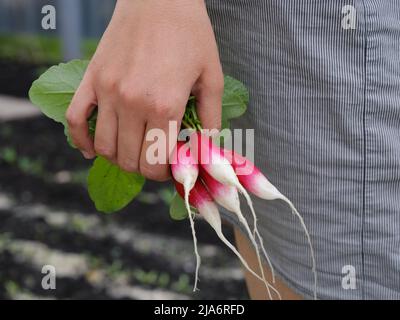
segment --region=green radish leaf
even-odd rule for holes
[[[95,161],[89,172],[88,181],[88,188],[89,194],[98,211],[106,213],[112,213],[120,210],[130,203],[140,192],[145,182],[144,177],[138,174],[125,172],[117,166],[111,163],[102,157],[98,157]]]
[[[54,66],[50,68],[37,79],[32,85],[29,92],[29,97],[32,103],[38,107],[45,115],[55,121],[63,124],[65,128],[65,132],[69,142],[71,141],[67,129],[67,124],[65,114],[74,94],[78,87],[82,79],[89,62],[90,61],[76,60],[72,60],[72,61]]]
[[[222,102],[222,129],[230,127],[230,120],[237,118],[241,116],[246,112],[249,101],[249,93],[244,84],[237,80],[229,76],[225,76],[224,81],[224,92]]]
[[[175,194],[171,203],[169,213],[170,213],[170,217],[174,220],[183,220],[187,218],[188,218],[188,214],[184,201],[180,196],[179,194],[175,193]]]

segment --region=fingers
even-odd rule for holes
[[[71,136],[73,144],[82,152],[85,158],[91,158],[95,157],[94,143],[89,133],[88,122],[87,121],[96,105],[96,98],[95,93],[89,81],[84,79],[75,94],[67,110],[66,117],[68,126],[68,130]]]
[[[160,120],[156,121],[151,120],[147,124],[145,138],[143,142],[140,161],[140,173],[151,180],[164,181],[170,178],[169,159],[175,147],[181,122],[174,120],[165,121]]]
[[[119,113],[118,122],[118,134],[117,157],[118,165],[124,170],[128,172],[139,172],[139,163],[146,122],[142,114],[138,112],[133,112],[127,107],[123,107]]]
[[[97,121],[96,125],[95,140],[95,150],[97,154],[102,156],[106,158],[115,164],[117,163],[117,143],[118,121],[117,116],[114,109],[111,104],[107,104],[103,105],[99,103]]]
[[[211,71],[205,71],[199,79],[194,88],[193,93],[196,96],[197,112],[202,124],[203,128],[208,129],[220,129],[221,125],[222,98],[224,87],[224,80],[222,70],[219,68],[215,68]]]

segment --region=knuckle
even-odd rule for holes
[[[151,110],[155,117],[161,118],[165,118],[170,119],[174,117],[176,112],[177,106],[176,100],[172,99],[163,98],[161,99],[156,99],[152,102],[151,106]]]
[[[146,164],[141,164],[140,168],[140,172],[145,178],[156,181],[163,182],[161,181],[165,181],[169,178],[168,171],[166,170],[162,170],[164,169],[159,166],[154,166]]]
[[[131,159],[127,158],[128,159],[124,159],[118,160],[118,164],[121,169],[127,172],[138,172],[138,166],[136,163],[136,162]]]
[[[99,77],[98,84],[99,88],[103,91],[107,93],[115,92],[119,85],[119,82],[118,77],[117,77],[110,75],[100,75]]]
[[[68,109],[66,114],[66,118],[68,126],[71,128],[75,128],[80,126],[84,124],[84,122],[72,109]]]
[[[131,85],[122,84],[118,86],[117,92],[119,99],[123,102],[125,106],[130,106],[128,105],[141,101],[139,100],[143,100],[143,96],[144,96],[138,89]]]
[[[114,157],[114,151],[112,147],[106,145],[100,144],[95,142],[95,150],[97,154],[104,157],[108,159],[113,159]]]

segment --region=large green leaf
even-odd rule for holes
[[[188,213],[183,199],[176,193],[174,196],[172,201],[170,205],[170,211],[169,209],[170,217],[174,220],[182,220],[187,218],[188,217]]]
[[[67,125],[65,115],[72,98],[82,79],[88,65],[88,61],[78,60],[73,60],[67,63],[62,63],[56,66],[51,67],[36,80],[33,83],[29,92],[29,96],[32,103],[38,107],[46,116],[64,125],[67,137]]]
[[[237,80],[229,76],[225,76],[224,83],[224,92],[222,102],[222,129],[229,128],[230,125],[229,121],[233,119],[242,116],[246,112],[249,101],[249,93],[244,84]]]
[[[144,176],[134,173],[128,173],[101,157],[98,156],[89,172],[88,181],[88,189],[90,197],[94,202],[97,210],[106,213],[111,213],[120,210],[130,203],[140,192],[145,182]]]

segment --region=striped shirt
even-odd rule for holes
[[[276,187],[292,200],[307,224],[316,254],[318,279],[317,296],[321,299],[400,299],[400,4],[398,0],[206,0],[219,46],[224,72],[242,80],[250,90],[250,104],[247,114],[233,124],[237,128],[255,128],[255,162]],[[277,274],[287,285],[306,298],[312,298],[313,282],[310,254],[304,233],[298,221],[282,201],[264,201],[255,199],[255,208],[259,216],[259,227]]]

